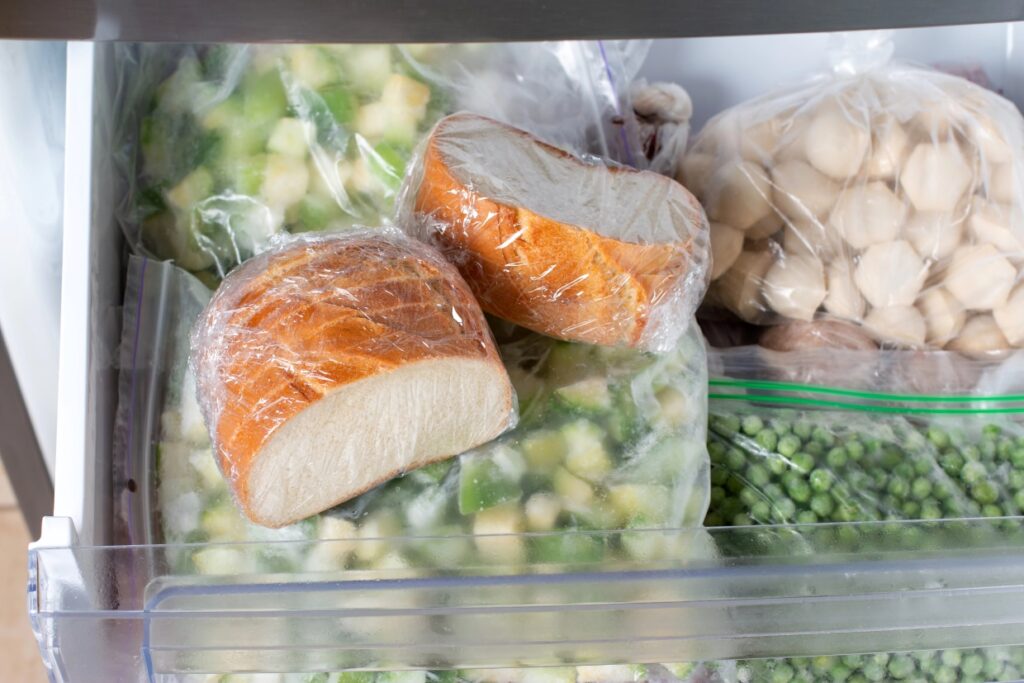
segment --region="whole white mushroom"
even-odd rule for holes
[[[948,291],[968,310],[977,311],[985,311],[997,308],[1005,304],[1016,279],[1017,271],[1009,261],[991,244],[980,244],[961,247],[954,253],[943,282]]]
[[[744,320],[755,322],[766,317],[767,310],[762,295],[763,278],[776,259],[769,249],[743,250],[733,264],[715,283],[716,295],[723,305]]]
[[[973,180],[973,173],[962,151],[956,142],[919,143],[912,151],[900,176],[900,183],[910,200],[918,211],[952,211],[958,205]]]
[[[832,228],[815,219],[810,220],[792,221],[786,225],[783,231],[783,247],[786,252],[797,254],[811,254],[826,263],[844,252],[847,248],[842,239]]]
[[[816,170],[807,163],[799,160],[789,160],[778,164],[771,171],[771,179],[773,187],[772,198],[775,205],[783,214],[793,221],[805,220],[821,216],[827,212],[834,204],[840,187],[835,181]]]
[[[804,136],[805,152],[810,164],[826,175],[838,180],[843,180],[856,174],[861,167],[870,145],[870,134],[867,126],[863,123],[855,120],[848,111],[834,104],[830,104],[819,108],[811,120]]]
[[[922,258],[932,260],[945,259],[962,243],[965,219],[950,212],[930,211],[927,212],[916,212],[906,223],[903,228],[903,234]]]
[[[783,316],[799,320],[811,320],[824,299],[826,294],[824,269],[821,261],[810,255],[784,254],[782,258],[774,263],[764,276],[763,286],[765,299],[771,308]]]
[[[993,317],[1009,344],[1019,347],[1024,341],[1024,283],[1017,285],[1011,292],[1006,303],[993,310]]]
[[[964,325],[966,318],[966,311],[960,302],[942,287],[933,287],[924,292],[917,301],[917,307],[925,321],[927,333],[926,339],[929,344],[941,347],[958,334]]]
[[[907,207],[889,188],[885,182],[875,181],[862,185],[858,185],[841,193],[829,217],[829,222],[833,229],[856,249],[863,249],[871,245],[892,241],[896,239],[907,215]]]
[[[873,336],[881,342],[914,348],[918,348],[924,346],[926,335],[926,327],[924,319],[918,310],[912,306],[892,306],[872,309],[864,319],[864,326]]]
[[[967,220],[969,232],[977,243],[985,243],[993,245],[1012,261],[1024,258],[1024,245],[1018,238],[1018,233],[1024,229],[1024,221],[1019,210],[1007,205],[1002,205],[976,197],[971,206],[971,212]]]
[[[903,127],[894,118],[887,118],[875,132],[872,142],[871,149],[864,170],[869,178],[876,179],[890,180],[894,179],[903,165],[909,148],[910,139]]]
[[[982,163],[987,164],[1002,164],[1010,162],[1013,157],[1013,151],[993,119],[986,115],[978,114],[970,132],[980,151]]]
[[[747,239],[753,241],[761,240],[776,234],[782,229],[784,223],[783,218],[773,209],[770,213],[752,225],[744,231]]]
[[[1009,349],[1008,341],[995,321],[992,315],[986,314],[979,314],[968,319],[960,333],[945,347],[971,357],[979,358],[994,355],[1000,355]]]
[[[701,200],[705,199],[708,183],[712,175],[715,163],[715,158],[712,154],[700,152],[690,152],[684,158],[677,173],[676,180]]]
[[[928,273],[928,267],[907,241],[898,240],[870,246],[860,257],[854,276],[856,284],[867,300],[873,307],[903,307],[912,306],[923,286]]]
[[[712,268],[711,279],[716,280],[728,270],[735,262],[742,250],[744,241],[744,233],[726,224],[712,222],[710,226],[710,242],[712,257]]]
[[[831,315],[841,318],[852,320],[860,320],[864,314],[866,306],[864,299],[854,280],[854,269],[852,263],[845,258],[840,257],[829,264],[826,271],[826,279],[828,292],[823,303],[824,307]]]
[[[705,207],[710,219],[728,224],[740,230],[745,230],[770,213],[772,209],[769,199],[772,191],[768,175],[760,165],[749,161],[729,162],[720,168],[715,173],[706,189]]]
[[[1020,195],[1015,184],[1015,172],[1013,162],[990,167],[990,174],[988,192],[989,197],[996,202],[1012,204],[1018,204],[1024,201],[1024,196]]]

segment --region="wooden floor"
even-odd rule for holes
[[[38,649],[28,621],[26,593],[27,569],[27,546],[30,540],[5,472],[0,465],[0,654],[0,681],[23,683],[42,683],[47,680]]]

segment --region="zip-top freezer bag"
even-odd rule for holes
[[[1024,510],[1024,360],[1019,353],[1000,363],[972,360],[946,352],[929,353],[832,350],[780,353],[757,347],[740,347],[713,352],[711,359],[709,438],[713,485],[707,525],[810,524],[818,522],[868,522],[978,517],[1018,517]],[[839,527],[820,537],[850,549],[870,550],[871,536],[852,527]],[[1007,533],[1021,534],[1020,517],[1007,523]]]
[[[827,318],[852,322],[883,347],[946,348],[974,356],[1004,351],[1024,344],[1024,295],[1019,268],[1024,259],[1024,121],[1012,102],[956,76],[889,61],[892,46],[885,34],[859,33],[841,36],[831,56],[834,69],[799,86],[770,93],[720,113],[705,126],[686,157],[682,177],[700,198],[709,215],[714,264],[709,304],[723,307],[747,321],[760,324]]]
[[[588,150],[628,160],[640,157],[636,119],[629,106],[629,81],[648,50],[645,40],[607,43],[537,43],[509,45],[307,45],[123,46],[116,52],[119,71],[119,144],[114,154],[128,189],[118,217],[135,252],[172,260],[214,286],[230,269],[259,251],[274,234],[381,224],[391,218],[395,196],[414,146],[443,114],[473,106],[529,128],[538,128]]]

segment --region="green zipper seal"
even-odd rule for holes
[[[752,394],[729,394],[709,393],[708,398],[712,400],[737,400],[755,403],[772,403],[788,405],[805,405],[815,407],[826,407],[869,412],[907,414],[1009,414],[1024,413],[1024,406],[1016,407],[992,408],[943,408],[939,407],[935,408],[916,406],[892,406],[861,404],[836,401],[788,396],[776,396]]]
[[[783,391],[792,391],[804,393],[816,393],[837,396],[843,396],[888,402],[949,403],[973,403],[993,401],[1000,402],[1024,402],[1024,394],[1011,394],[979,397],[975,396],[938,396],[869,392],[847,389],[762,380],[726,379],[709,379],[709,386],[729,387]]]

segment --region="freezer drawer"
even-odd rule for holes
[[[451,665],[470,667],[610,662],[655,662],[1024,644],[1024,542],[985,521],[864,525],[862,532],[878,539],[871,556],[770,551],[789,531],[772,527],[648,533],[656,545],[680,549],[657,562],[543,567],[544,571],[490,565],[449,572],[417,566],[378,572],[182,576],[174,568],[186,548],[170,546],[110,547],[110,457],[117,388],[116,360],[126,249],[112,213],[122,191],[110,159],[115,64],[112,45],[69,45],[66,209],[55,511],[30,555],[29,607],[44,656],[57,681],[168,680],[180,673],[215,671],[323,671],[343,668],[418,669]],[[698,101],[698,120],[779,80],[792,80],[819,66],[803,58],[820,51],[825,35],[658,41],[646,69],[648,77],[680,80]],[[975,48],[967,54],[1011,95],[1018,94],[1019,67],[1011,60],[1016,26],[993,26],[906,30],[897,41],[904,56],[932,62],[954,34]],[[259,553],[293,551],[296,542],[206,548],[212,552]],[[905,551],[897,540],[910,527],[929,537],[925,550]],[[376,542],[397,548],[423,539],[396,539]],[[800,530],[803,535],[833,533],[824,526]],[[734,548],[726,557],[715,548]],[[616,542],[607,533],[598,542]]]

